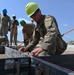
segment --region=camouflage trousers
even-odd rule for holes
[[[2,26],[1,28],[1,32],[2,36],[4,36],[8,34],[8,26],[6,27]]]
[[[14,44],[17,45],[17,32],[15,33],[12,31],[11,30],[10,37],[10,44],[12,45],[13,40],[14,42]]]

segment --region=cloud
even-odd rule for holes
[[[63,26],[68,26],[68,24],[64,24]]]
[[[27,23],[32,23],[31,20],[30,21],[24,18],[19,18],[18,21],[21,22],[19,21],[23,20]],[[33,24],[37,25],[36,24],[36,22],[34,20]]]
[[[18,20],[20,23],[21,20],[25,20],[25,22],[30,23],[32,22],[24,18],[19,18]]]
[[[22,26],[19,26],[18,29],[18,31],[21,31],[22,30]]]

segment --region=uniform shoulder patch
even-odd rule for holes
[[[52,18],[49,16],[47,16],[44,21],[45,27],[47,28],[51,26]]]

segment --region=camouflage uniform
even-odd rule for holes
[[[25,42],[27,40],[32,37],[34,29],[34,24],[27,24],[27,26],[24,25],[23,30],[22,28],[22,32],[23,34],[25,46],[27,46],[30,41],[31,43],[31,40],[30,40],[27,42]],[[26,37],[25,35],[26,33]]]
[[[11,20],[9,16],[7,15],[5,16],[3,16],[2,21],[1,32],[2,30],[2,35],[7,35],[8,33],[8,29],[10,28],[11,24]],[[9,27],[8,25],[9,22]]]
[[[10,43],[12,46],[12,40],[14,37],[14,42],[16,46],[17,44],[17,27],[19,24],[20,23],[16,20],[12,20],[11,22],[12,24],[10,30],[11,28],[10,32],[11,30],[10,35]]]
[[[1,34],[1,29],[2,19],[2,15],[0,13],[0,36]]]
[[[31,45],[30,43],[26,48],[28,51],[32,51],[35,46],[39,43],[41,36],[43,39],[43,40],[41,44],[40,45],[41,48],[45,50],[44,52],[40,53],[40,55],[45,55],[43,56],[47,55],[51,55],[60,54],[62,53],[59,53],[60,47],[63,47],[63,45],[61,41],[62,39],[61,35],[59,31],[57,23],[54,17],[52,16],[48,16],[42,15],[40,23],[37,23],[37,27],[35,29],[35,33],[32,43],[31,41]]]

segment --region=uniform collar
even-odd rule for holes
[[[39,22],[37,22],[37,25],[38,27],[44,24],[45,15],[41,15],[41,18]]]

